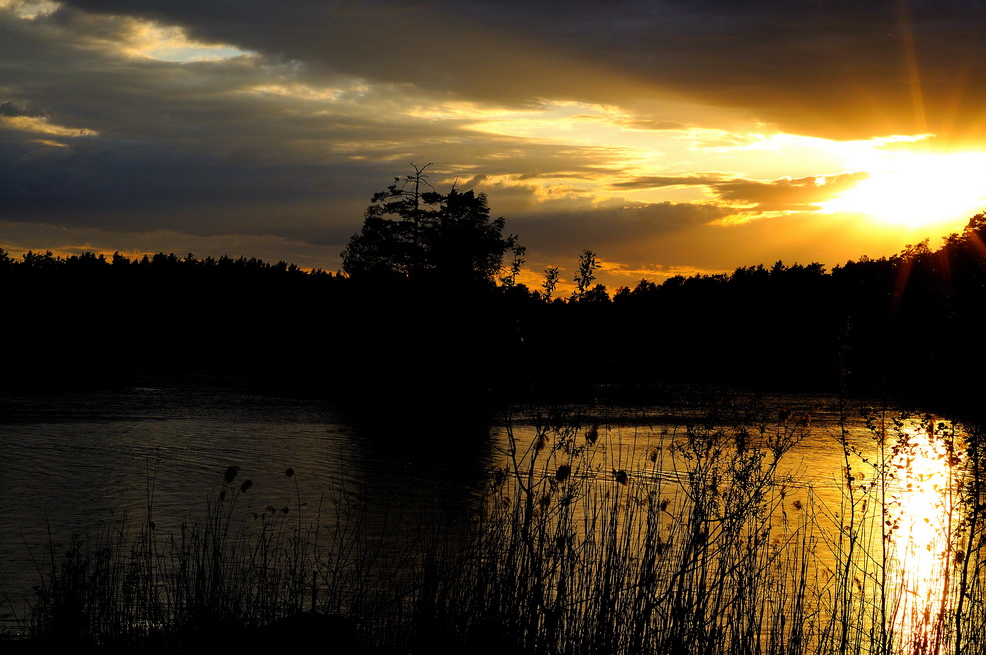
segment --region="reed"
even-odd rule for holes
[[[438,608],[440,634],[457,636],[459,646],[497,642],[506,652],[555,653],[681,653],[794,652],[803,641],[797,590],[804,581],[808,544],[800,527],[774,524],[784,479],[778,472],[778,463],[804,425],[794,425],[785,433],[755,435],[768,450],[752,447],[751,426],[740,426],[735,434],[717,425],[688,424],[679,433],[667,432],[660,443],[639,443],[635,425],[615,439],[613,427],[583,422],[576,416],[548,412],[535,417],[532,434],[521,440],[508,422],[506,465],[495,473],[466,558],[429,602]]]
[[[163,537],[157,533],[150,501],[145,516],[137,525],[127,517],[102,524],[95,534],[75,538],[60,559],[55,558],[56,545],[51,545],[46,571],[29,618],[30,632],[34,637],[91,644],[128,643],[151,639],[178,640],[189,634],[228,625],[254,626],[303,607],[308,572],[314,556],[316,535],[291,517],[291,507],[275,508],[271,505],[261,514],[249,516],[236,512],[237,500],[253,486],[249,480],[237,483],[238,468],[229,467],[203,521],[183,522],[177,534]],[[253,525],[246,529],[248,519]]]
[[[48,556],[28,625],[34,637],[100,645],[164,642],[178,649],[229,634],[247,634],[301,613],[344,616],[359,628],[361,645],[376,652],[431,653],[472,651],[504,653],[851,654],[976,653],[985,626],[983,434],[928,417],[911,418],[882,411],[865,416],[862,431],[850,426],[848,410],[834,437],[844,450],[840,502],[827,504],[784,465],[790,452],[813,428],[809,416],[752,402],[721,402],[700,411],[685,411],[661,430],[632,413],[608,414],[545,406],[507,417],[502,448],[471,522],[439,524],[393,539],[367,523],[362,495],[346,490],[305,511],[296,472],[285,471],[295,502],[255,513],[242,510],[242,497],[258,491],[232,466],[222,475],[204,520],[184,523],[175,535],[158,535],[149,493],[147,514],[136,525],[124,517]],[[936,537],[932,569],[941,585],[931,596],[916,585],[913,538],[897,539],[906,526],[900,507],[914,490],[934,485],[938,506],[927,527]],[[938,480],[907,465],[929,443],[947,476]]]
[[[751,409],[683,417],[678,427],[665,430],[656,443],[637,433],[639,423],[598,423],[575,414],[541,412],[523,429],[508,422],[504,465],[495,472],[471,541],[427,601],[435,632],[465,649],[496,643],[500,652],[547,653],[976,653],[983,628],[983,505],[981,435],[929,416],[869,412],[851,426],[846,407],[835,439],[844,451],[844,470],[835,481],[842,499],[833,503],[780,466],[790,450],[811,428],[807,416]]]

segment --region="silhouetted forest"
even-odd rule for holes
[[[456,404],[466,400],[609,394],[630,398],[636,391],[676,383],[719,384],[766,390],[839,391],[978,410],[985,362],[981,344],[986,291],[986,214],[979,214],[935,251],[925,242],[888,257],[850,261],[828,271],[818,263],[743,267],[730,274],[674,277],[659,284],[645,280],[610,295],[602,285],[592,286],[593,253],[584,251],[576,295],[549,299],[551,270],[542,289],[530,290],[501,268],[495,280],[488,260],[484,275],[335,274],[244,258],[201,259],[162,254],[133,260],[123,256],[27,254],[17,259],[0,250],[0,281],[7,304],[4,388],[32,391],[220,377],[284,392],[322,394],[371,403],[390,398]],[[512,239],[491,240],[500,256],[514,248],[514,274],[524,252]],[[485,211],[485,196],[463,198]]]

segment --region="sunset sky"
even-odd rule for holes
[[[16,257],[26,251],[243,255],[336,271],[343,247],[359,228],[370,197],[416,165],[427,164],[433,186],[486,192],[492,209],[527,248],[528,281],[535,285],[545,266],[558,265],[570,281],[579,250],[592,248],[601,263],[599,280],[611,288],[680,274],[729,271],[741,265],[821,261],[829,267],[863,255],[879,258],[930,236],[932,247],[986,206],[986,1],[683,0],[606,2],[239,0],[0,0],[0,246]]]

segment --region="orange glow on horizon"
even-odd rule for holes
[[[825,213],[843,212],[864,214],[876,223],[909,228],[938,227],[952,229],[986,207],[986,152],[929,153],[901,151],[883,152],[877,151],[859,168],[870,175],[836,198],[821,204]]]

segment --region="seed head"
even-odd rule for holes
[[[224,480],[226,484],[232,483],[235,478],[240,470],[240,467],[234,465],[227,468],[224,475]]]

